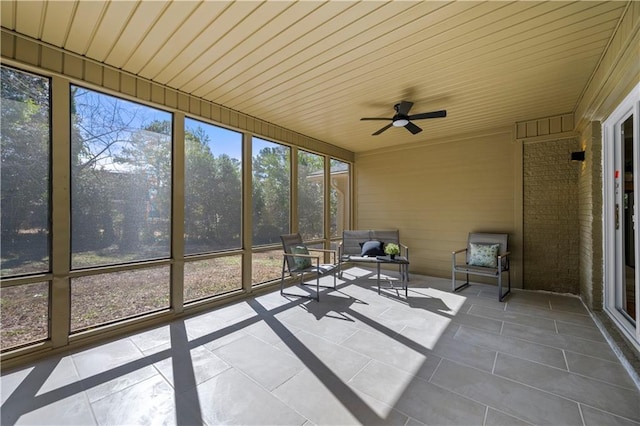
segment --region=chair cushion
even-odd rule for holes
[[[307,257],[294,256],[295,269],[300,270],[310,268],[312,265],[311,259]],[[302,245],[291,246],[291,254],[301,254],[308,255],[309,252],[306,246]]]
[[[497,268],[497,258],[500,245],[498,244],[469,243],[469,259],[468,264],[474,266]]]
[[[384,243],[380,241],[374,240],[359,243],[361,247],[361,256],[365,257],[385,256],[384,249]]]

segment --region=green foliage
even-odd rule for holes
[[[50,132],[49,125],[49,83],[46,79],[17,71],[3,66],[1,70],[1,88],[2,104],[0,121],[1,131],[0,146],[1,166],[0,170],[1,194],[1,224],[3,239],[3,251],[13,251],[9,238],[15,238],[20,230],[33,230],[37,232],[48,232],[49,151]]]
[[[49,80],[2,66],[0,80],[2,104],[0,122],[0,225],[2,238],[1,245],[2,258],[1,263],[2,274],[47,271],[49,260],[49,215],[50,157]]]
[[[240,161],[225,154],[215,157],[208,145],[212,142],[200,126],[193,131],[187,131],[185,135],[185,157],[186,165],[185,169],[187,185],[185,189],[185,233],[187,237],[187,248],[189,252],[195,252],[226,249],[240,247],[242,178]]]
[[[303,151],[299,151],[298,156],[298,202],[299,228],[300,232],[304,239],[311,239],[322,238],[324,231],[324,212],[323,208],[324,190],[324,157]]]
[[[254,196],[253,215],[253,236],[254,244],[259,245],[279,242],[279,235],[289,233],[290,189],[290,149],[283,146],[265,147],[253,159],[253,192]]]
[[[384,247],[384,252],[389,255],[396,255],[400,253],[400,249],[398,245],[394,243],[386,243]]]

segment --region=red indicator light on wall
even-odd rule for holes
[[[618,179],[620,175],[620,174],[619,170],[615,170],[614,176],[615,174],[615,179]]]

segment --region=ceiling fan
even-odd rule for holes
[[[394,106],[396,113],[392,118],[360,118],[364,121],[369,120],[375,120],[392,121],[392,122],[371,135],[378,135],[391,127],[404,127],[413,134],[417,134],[423,130],[419,127],[410,121],[414,120],[446,117],[446,110],[437,111],[408,115],[408,114],[414,103],[406,101],[402,101]]]

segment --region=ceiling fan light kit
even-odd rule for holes
[[[410,121],[414,120],[446,117],[446,110],[435,111],[431,112],[408,115],[408,114],[414,103],[406,101],[402,101],[394,106],[396,113],[392,118],[360,118],[364,121],[376,120],[391,121],[391,123],[380,129],[371,135],[378,135],[391,127],[404,127],[413,134],[417,134],[423,130],[419,127]]]

